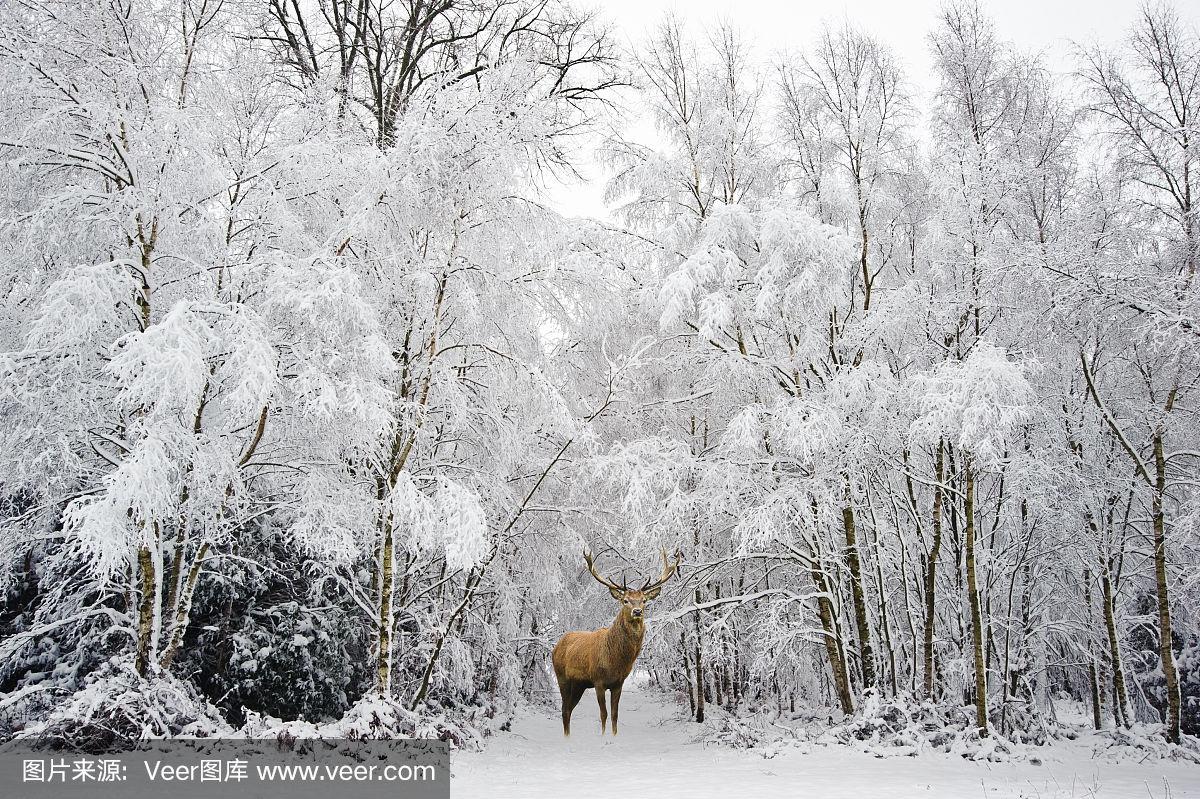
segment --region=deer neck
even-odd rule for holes
[[[624,656],[630,661],[636,658],[640,651],[644,633],[644,620],[635,618],[630,613],[627,608],[623,607],[610,628],[607,636],[609,649],[615,654]]]

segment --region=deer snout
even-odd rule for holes
[[[633,608],[631,611],[632,616],[635,618],[641,618],[643,615],[643,608]]]

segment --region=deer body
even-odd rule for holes
[[[596,691],[599,708],[602,734],[605,730],[608,714],[604,692],[610,691],[612,703],[612,733],[616,735],[620,696],[624,682],[632,671],[644,638],[644,614],[646,602],[656,599],[663,585],[679,566],[679,560],[672,567],[663,554],[664,572],[660,580],[636,590],[608,581],[595,572],[590,555],[584,555],[593,575],[610,589],[610,594],[621,602],[621,609],[611,626],[588,632],[568,632],[557,643],[552,653],[552,660],[562,700],[562,715],[564,734],[569,736],[571,713],[588,688]]]
[[[552,660],[562,697],[564,734],[569,735],[571,713],[587,689],[595,688],[600,709],[601,729],[603,733],[607,716],[604,691],[611,691],[612,717],[612,732],[616,735],[620,696],[624,682],[631,672],[642,645],[644,625],[640,618],[634,620],[627,606],[623,606],[612,626],[589,632],[568,632],[553,649]]]

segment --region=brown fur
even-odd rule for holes
[[[573,710],[588,689],[596,689],[603,735],[608,715],[604,691],[610,691],[612,702],[612,733],[616,735],[620,696],[624,682],[631,672],[642,645],[644,630],[643,618],[633,612],[644,613],[645,602],[657,597],[659,590],[618,592],[610,589],[612,595],[623,603],[613,625],[590,632],[567,632],[553,649],[552,661],[562,697],[562,715],[564,735],[570,735],[570,719]]]

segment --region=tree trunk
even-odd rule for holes
[[[1109,653],[1109,658],[1113,681],[1114,707],[1114,721],[1119,726],[1130,727],[1134,720],[1129,702],[1123,667],[1115,618],[1115,599],[1109,564],[1105,563],[1102,569],[1101,578],[1102,600]]]
[[[1157,428],[1153,439],[1155,470],[1155,483],[1152,496],[1152,517],[1154,544],[1154,564],[1158,603],[1159,652],[1165,680],[1168,713],[1166,736],[1170,742],[1180,743],[1181,705],[1180,689],[1173,649],[1173,642],[1166,560],[1164,497],[1166,490],[1166,469],[1162,429]]]
[[[814,559],[812,567],[812,578],[815,586],[822,595],[818,599],[818,610],[823,629],[825,646],[836,690],[841,708],[844,714],[849,715],[853,713],[853,703],[846,666],[840,642],[840,637],[834,623],[832,603],[830,599],[830,589],[819,561]]]
[[[850,503],[849,486],[847,485],[847,502],[842,511],[843,522],[847,551],[847,557],[850,575],[852,599],[864,688],[876,688],[876,679],[874,657],[871,645],[869,627],[862,581],[854,511]]]
[[[159,662],[162,669],[169,669],[181,643],[189,623],[191,608],[197,582],[203,567],[203,562],[211,545],[206,541],[197,551],[185,582],[180,585],[177,605],[173,612],[172,626],[167,645],[163,650]],[[182,572],[182,563],[178,569]],[[171,607],[169,602],[167,608]]]
[[[934,641],[936,612],[935,607],[937,559],[941,545],[943,525],[942,520],[943,491],[941,486],[944,473],[944,443],[939,441],[935,471],[935,483],[933,505],[933,537],[925,574],[925,614],[924,637],[924,695],[930,699],[934,699]]]
[[[138,548],[138,572],[140,576],[140,592],[138,608],[137,645],[135,659],[135,669],[139,675],[146,675],[151,661],[155,657],[157,646],[157,625],[156,621],[159,605],[159,588],[161,584],[153,555],[149,547],[144,544]]]
[[[975,539],[975,513],[974,504],[975,480],[970,455],[964,458],[965,506],[964,510],[965,520],[966,576],[971,616],[971,624],[974,654],[975,700],[978,731],[981,737],[988,737],[988,721],[986,669],[984,650],[982,615],[976,572]]]
[[[903,610],[909,641],[912,647],[911,654],[906,651],[902,653],[901,662],[906,666],[908,689],[912,695],[917,696],[917,682],[919,675],[918,663],[920,641],[917,630],[911,598],[911,591],[910,582],[911,572],[906,558],[907,547],[902,537],[898,524],[896,534],[900,559],[899,566],[899,573],[901,577],[901,595],[903,602]]]
[[[696,713],[696,704],[693,686],[694,685],[691,666],[691,661],[684,633],[681,631],[680,638],[681,650],[685,672],[685,685],[689,700],[689,712],[694,717]]]
[[[1089,623],[1088,647],[1089,665],[1088,663],[1089,681],[1092,707],[1093,725],[1095,730],[1102,730],[1102,722],[1101,693],[1097,668],[1097,663],[1091,633],[1093,623],[1092,608],[1091,577],[1090,570],[1085,568],[1083,574],[1084,593]]]
[[[892,627],[892,613],[887,600],[888,594],[884,579],[881,558],[877,556],[873,559],[876,591],[878,599],[879,631],[882,637],[882,645],[888,671],[887,682],[891,696],[895,696],[898,692],[896,647]],[[871,537],[869,541],[874,553],[882,552],[878,537],[878,525],[873,508],[871,508]]]
[[[391,690],[393,611],[394,549],[392,523],[390,516],[384,527],[379,566],[380,582],[378,599],[377,638],[378,644],[376,670],[376,689],[382,696],[390,696]]]
[[[700,611],[696,610],[694,616],[695,647],[694,645],[695,669],[694,675],[695,683],[695,721],[701,724],[704,720],[705,696],[701,644]],[[694,594],[695,604],[700,605],[700,594],[698,588]]]

